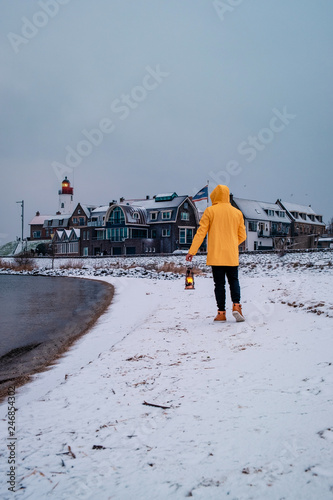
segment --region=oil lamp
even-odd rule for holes
[[[194,289],[194,275],[192,269],[188,267],[186,271],[185,282],[185,290],[192,289]]]

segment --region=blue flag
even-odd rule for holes
[[[207,185],[201,189],[196,195],[192,197],[192,201],[195,202],[201,201],[204,200],[208,200],[208,185]]]

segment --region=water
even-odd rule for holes
[[[93,323],[110,301],[111,295],[111,289],[107,284],[94,280],[58,277],[0,275],[0,382],[11,377],[21,376],[29,372],[38,365],[45,365],[58,355],[59,351],[63,351],[67,344],[77,337]]]

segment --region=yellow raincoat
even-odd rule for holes
[[[192,244],[188,253],[195,256],[208,231],[208,242],[207,265],[214,266],[239,266],[239,252],[238,247],[246,238],[246,232],[242,212],[231,205],[230,200],[229,188],[224,185],[218,185],[212,192],[210,196],[213,205],[206,209],[200,221],[200,225],[193,239]]]

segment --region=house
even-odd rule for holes
[[[86,226],[91,216],[91,212],[96,208],[96,206],[86,205],[79,203],[78,204],[72,213],[71,217],[69,219],[69,227],[79,227]]]
[[[318,238],[317,244],[319,249],[328,248],[333,249],[333,237],[325,236],[324,237]]]
[[[59,229],[55,230],[54,236],[52,242],[53,250],[53,254],[57,256],[80,256],[80,229],[73,228],[71,229]]]
[[[312,208],[311,205],[307,206],[286,202],[278,198],[277,203],[287,214],[291,221],[291,235],[293,239],[293,248],[312,248],[317,246],[318,237],[325,233],[325,224],[322,215],[318,215]]]
[[[188,250],[199,223],[198,214],[195,205],[187,195],[179,196],[175,192],[159,194],[151,198],[126,200],[122,197],[118,203],[114,200],[107,206],[97,208],[91,212],[91,217],[86,229],[86,240],[82,240],[83,255],[129,255],[149,253],[171,253],[178,249]]]
[[[276,248],[285,248],[290,242],[291,226],[291,222],[287,215],[285,210],[275,203],[264,202],[260,201],[237,198],[231,196],[231,203],[243,213],[247,235],[247,239],[241,246],[241,250],[245,251],[262,250],[270,250]]]
[[[45,221],[46,221],[53,216],[45,215],[40,215],[40,211],[37,211],[36,214],[31,221],[29,225],[30,225],[30,240],[44,240],[51,239],[51,232],[49,228],[45,225]]]

